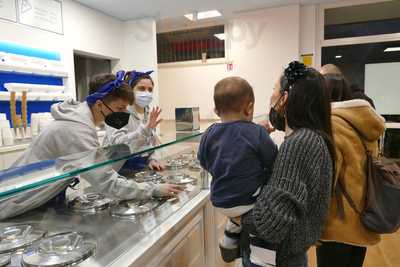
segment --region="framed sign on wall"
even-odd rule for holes
[[[16,1],[17,0],[0,0],[0,18],[15,22],[17,21]]]
[[[18,0],[18,15],[19,23],[38,28],[56,33],[63,34],[62,2],[57,0]]]

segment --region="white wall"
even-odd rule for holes
[[[155,70],[151,75],[155,83],[154,98],[153,105],[158,105],[158,78],[157,55],[156,25],[155,20],[150,18],[124,22],[123,33],[124,38],[122,50],[121,60],[114,69],[120,68],[120,69],[144,71]]]
[[[69,69],[69,77],[66,84],[70,93],[74,98],[76,93],[74,72],[73,55],[74,50],[84,54],[91,55],[114,60],[114,72],[120,69],[156,69],[157,64],[155,22],[149,19],[125,22],[116,19],[91,9],[71,0],[63,0],[63,19],[64,35],[57,34],[15,23],[0,20],[0,40],[10,41],[29,46],[61,52],[62,59],[67,65]],[[157,73],[153,76],[157,82]]]
[[[233,21],[233,32],[235,36],[241,36],[237,33],[242,31],[243,39],[236,37],[232,43],[231,58],[234,62],[235,66],[235,74],[248,80],[254,88],[256,97],[255,114],[259,114],[266,113],[269,106],[269,99],[276,81],[283,71],[284,67],[292,60],[297,60],[299,55],[299,35],[300,7],[297,5],[270,9],[264,11],[248,13],[245,17],[237,19]]]
[[[163,110],[162,118],[167,119],[175,119],[175,107],[195,107],[200,106],[200,115],[201,119],[208,119],[217,118],[214,112],[213,94],[214,86],[219,80],[232,74],[226,71],[226,64],[217,64],[215,65],[202,65],[182,67],[175,67],[159,68],[160,105]]]
[[[314,54],[315,56],[316,30],[317,5],[307,5],[305,6],[301,6],[300,11],[300,55],[310,54]]]
[[[123,22],[84,6],[74,1],[68,0],[64,0],[63,3],[64,29],[64,33],[67,45],[72,49],[106,57],[117,59],[121,58],[122,52],[122,42],[120,41],[123,36]]]
[[[97,12],[75,2],[70,0],[63,0],[63,23],[64,35],[49,32],[42,30],[19,24],[0,20],[0,40],[10,41],[29,46],[34,47],[61,52],[62,59],[68,67],[69,71],[69,77],[66,84],[70,93],[74,98],[76,93],[75,88],[74,68],[73,59],[73,50],[83,51],[89,54],[100,55],[107,58],[121,58],[122,42],[118,40],[122,37],[122,22],[118,20]]]
[[[159,67],[160,104],[163,110],[163,119],[174,119],[174,108],[185,106],[199,106],[202,120],[216,118],[213,114],[213,88],[216,82],[224,77],[237,75],[246,79],[253,85],[256,97],[255,114],[261,114],[266,113],[269,105],[269,100],[275,81],[283,70],[284,66],[292,60],[298,59],[300,47],[300,9],[299,5],[294,5],[246,13],[230,21],[227,25],[228,35],[226,43],[228,58],[233,61],[234,67],[232,72],[226,72],[226,65],[211,65],[183,67],[179,64],[174,67]]]

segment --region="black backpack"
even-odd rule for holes
[[[371,151],[366,146],[357,129],[348,121],[345,118],[338,116],[354,129],[359,136],[366,152],[366,181],[367,183],[365,195],[365,207],[360,211],[355,204],[347,190],[343,182],[339,177],[335,190],[338,198],[338,209],[340,217],[344,220],[344,209],[341,195],[344,196],[354,211],[358,214],[363,225],[370,231],[380,234],[394,233],[399,229],[400,225],[400,163],[383,157],[373,158]]]

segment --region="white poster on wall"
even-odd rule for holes
[[[16,1],[14,0],[0,0],[0,18],[16,22],[17,19],[16,14]]]
[[[365,64],[365,92],[375,103],[376,109],[380,114],[391,115],[396,115],[400,114],[399,94],[400,90],[399,76],[400,70],[400,62],[394,62],[390,63]]]
[[[53,0],[18,0],[18,5],[19,23],[31,26],[61,34],[63,33],[62,12],[62,5],[61,1]]]

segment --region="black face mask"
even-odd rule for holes
[[[276,105],[278,104],[275,104],[274,107],[271,107],[269,115],[269,119],[272,126],[276,129],[280,131],[285,131],[285,116],[276,110]],[[280,98],[277,103],[279,103],[279,102],[281,98]]]
[[[116,129],[120,129],[127,125],[129,121],[130,115],[130,113],[126,112],[115,112],[107,105],[103,102],[106,107],[112,111],[112,113],[106,116],[105,116],[103,112],[101,111],[102,114],[105,118],[105,122],[107,125]]]

